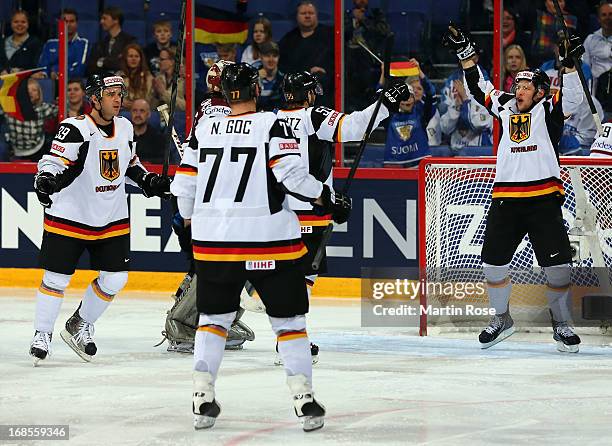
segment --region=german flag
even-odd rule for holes
[[[244,43],[248,36],[248,20],[242,15],[223,10],[208,6],[196,5],[195,32],[195,42],[203,44]]]
[[[195,260],[204,261],[213,261],[228,262],[258,260],[292,260],[299,259],[307,253],[307,249],[304,245],[300,238],[292,240],[288,240],[264,242],[206,242],[193,240],[193,252]]]
[[[0,106],[6,114],[20,121],[30,120],[35,119],[36,116],[28,94],[26,80],[35,72],[42,70],[42,67],[37,69],[29,70],[0,76]]]
[[[402,77],[419,76],[419,69],[418,65],[413,62],[392,62],[390,65],[390,75],[393,77]]]
[[[113,222],[101,227],[94,227],[72,221],[58,217],[49,215],[45,215],[44,222],[44,230],[48,232],[68,237],[77,238],[83,240],[99,240],[129,234],[129,219],[124,219]]]

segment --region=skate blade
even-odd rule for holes
[[[86,362],[91,362],[93,358],[92,356],[88,355],[83,351],[79,349],[79,348],[74,342],[71,335],[68,331],[64,329],[60,334],[61,337],[64,341],[82,360]]]
[[[312,358],[312,365],[314,365],[318,363],[319,362],[319,358],[318,355],[313,355]]]
[[[275,360],[274,363],[275,366],[281,366],[284,364],[282,358],[278,355]],[[313,357],[312,355],[312,365],[314,365],[318,363],[319,362],[319,358],[318,355],[314,355]]]
[[[306,416],[301,418],[303,430],[307,432],[313,431],[322,428],[324,425],[324,416],[313,417],[315,416]]]
[[[493,341],[488,343],[481,343],[481,349],[486,349],[502,341],[512,335],[515,331],[515,327],[513,326],[501,332],[499,336]]]
[[[212,428],[214,425],[216,421],[216,417],[214,417],[199,415],[194,414],[194,427],[196,430]]]
[[[579,344],[573,345],[567,345],[565,344],[561,341],[556,341],[557,345],[557,349],[559,352],[566,353],[578,353],[579,351]]]

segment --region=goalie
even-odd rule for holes
[[[195,334],[198,322],[198,313],[196,307],[196,297],[197,279],[195,272],[192,249],[190,221],[183,220],[178,211],[175,198],[173,202],[175,214],[172,223],[173,229],[177,236],[182,250],[187,256],[190,266],[189,270],[173,297],[175,301],[172,307],[167,313],[165,327],[161,334],[165,337],[159,345],[168,339],[168,352],[193,353]],[[208,90],[208,97],[203,100],[196,114],[192,130],[195,129],[199,120],[217,116],[228,115],[231,111],[221,92],[220,80],[223,69],[234,62],[220,60],[209,69],[206,79]],[[246,310],[258,312],[264,312],[265,308],[258,299],[251,297],[252,287],[247,283],[247,289],[243,289],[241,296],[241,307],[228,333],[226,349],[235,350],[242,349],[245,342],[254,340],[255,336],[252,330],[240,319]],[[184,144],[188,146],[192,133],[191,133]]]

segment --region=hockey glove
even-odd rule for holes
[[[408,100],[413,94],[412,88],[404,83],[402,83],[391,87],[384,91],[382,101],[385,107],[386,107],[390,114],[399,112],[399,103],[402,101]]]
[[[142,190],[144,195],[148,198],[154,196],[158,196],[164,199],[169,199],[171,196],[170,191],[170,187],[171,181],[169,177],[156,174],[149,171],[143,178],[141,183],[139,185]]]
[[[575,67],[574,61],[577,57],[578,61],[585,52],[585,50],[581,40],[578,36],[572,36],[568,39],[563,38],[558,42],[559,50],[559,61],[564,67],[571,68]]]
[[[448,25],[448,33],[443,36],[443,45],[447,47],[451,52],[455,53],[460,61],[471,59],[476,54],[475,47],[472,41],[470,40],[469,35],[460,30],[460,29],[451,23]]]
[[[334,191],[324,184],[321,196],[322,205],[313,204],[313,209],[316,215],[320,216],[331,213],[333,221],[339,224],[345,223],[349,218],[352,207],[352,202],[349,196],[337,191]]]
[[[52,203],[50,197],[53,193],[57,192],[58,188],[57,180],[56,176],[48,172],[41,171],[36,174],[34,184],[34,188],[38,199],[42,206],[46,208],[50,207]]]

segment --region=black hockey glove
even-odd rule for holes
[[[36,174],[34,184],[34,188],[38,199],[42,206],[46,208],[51,207],[52,201],[49,196],[58,191],[58,184],[56,176],[48,172],[41,171]]]
[[[460,61],[468,60],[476,54],[475,47],[468,34],[465,33],[453,24],[451,22],[448,27],[448,33],[443,36],[443,45],[447,47],[453,53],[455,53]]]
[[[339,224],[345,223],[349,218],[352,207],[352,202],[349,196],[337,191],[332,191],[328,186],[324,184],[321,196],[322,204],[323,205],[313,204],[313,209],[316,215],[320,216],[331,213],[333,221]]]
[[[585,50],[581,40],[578,36],[570,36],[570,39],[561,38],[558,43],[559,49],[559,61],[564,67],[571,68],[575,67],[574,59],[577,57],[578,61],[585,52]]]
[[[389,112],[390,114],[399,112],[399,105],[401,101],[408,100],[412,94],[411,87],[402,82],[403,83],[392,86],[383,92],[382,102]]]
[[[148,198],[154,196],[158,196],[164,199],[169,199],[171,196],[170,191],[170,187],[171,181],[169,177],[150,172],[147,172],[143,178],[141,183],[139,185],[142,190],[144,195]]]

